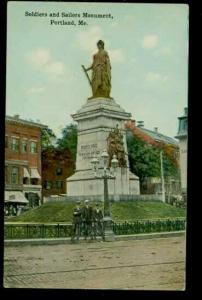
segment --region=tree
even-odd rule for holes
[[[127,139],[128,155],[130,168],[132,172],[136,174],[139,178],[141,183],[143,182],[146,177],[161,177],[160,155],[160,151],[164,150],[163,151],[163,159],[164,177],[168,176],[177,177],[179,173],[178,166],[172,158],[165,150],[163,145],[155,146],[148,143],[135,136],[130,130],[127,134]]]
[[[53,131],[48,127],[46,127],[42,129],[41,138],[42,142],[41,143],[42,150],[51,149],[55,147],[54,145],[55,145],[56,140],[56,136]]]
[[[77,142],[77,125],[73,124],[69,124],[71,125],[67,125],[62,131],[62,138],[59,138],[57,141],[57,148],[60,150],[64,150],[69,149],[71,152],[73,156],[74,160],[76,160]]]

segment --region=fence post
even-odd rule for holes
[[[57,227],[57,237],[61,236],[60,235],[60,224],[58,222]]]
[[[28,239],[29,237],[29,225],[27,223],[26,228],[26,235]]]

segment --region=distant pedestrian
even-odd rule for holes
[[[82,210],[80,206],[81,202],[79,201],[77,201],[76,204],[77,204],[75,208],[74,207],[73,216],[73,221],[72,236],[72,240],[76,239],[74,238],[76,237],[78,241],[81,234],[81,230],[82,214]]]

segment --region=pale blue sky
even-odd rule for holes
[[[172,137],[176,135],[178,127],[178,116],[182,116],[184,108],[187,104],[188,50],[188,6],[179,4],[137,4],[81,3],[46,3],[36,2],[8,2],[7,50],[7,76],[6,113],[10,115],[17,114],[26,119],[39,120],[50,127],[59,136],[62,128],[72,121],[71,115],[81,108],[91,94],[91,90],[80,65],[90,66],[92,59],[92,55],[96,50],[96,42],[100,39],[104,39],[106,48],[110,55],[112,67],[112,90],[111,95],[127,112],[131,112],[134,119],[139,120],[144,120],[146,128],[151,129],[158,127],[159,131]],[[114,19],[86,19],[88,26],[80,26],[50,25],[51,17],[25,17],[25,11],[32,12],[43,12],[49,14],[53,12],[80,13],[111,13]],[[78,18],[59,18],[53,20],[74,20],[77,24]]]

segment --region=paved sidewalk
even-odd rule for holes
[[[35,245],[5,246],[4,269],[4,286],[8,288],[54,288],[99,289],[122,289],[145,290],[183,290],[185,277],[185,236],[177,236],[179,237],[160,238],[145,240],[131,240],[111,242],[107,243],[103,242],[92,242],[70,244],[48,245]]]

